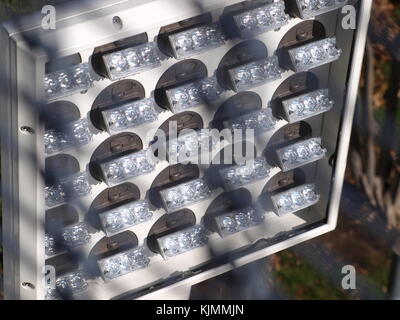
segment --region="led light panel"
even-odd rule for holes
[[[223,181],[226,188],[230,189],[234,189],[242,186],[246,184],[254,182],[261,179],[266,179],[270,173],[270,169],[265,159],[263,158],[255,158],[257,159],[247,161],[245,164],[230,167],[220,170],[220,175]]]
[[[274,129],[277,121],[277,119],[273,117],[271,108],[265,108],[260,110],[246,114],[229,121],[229,125],[232,129],[237,130],[243,130],[252,129],[259,133],[268,131]]]
[[[61,299],[63,295],[69,296],[71,294],[76,294],[80,293],[84,291],[88,288],[88,284],[85,278],[83,271],[79,271],[81,270],[69,273],[57,278],[54,288],[50,286],[52,285],[48,285],[45,298],[47,300],[56,300]]]
[[[93,81],[91,76],[89,67],[88,63],[82,63],[82,64],[70,67],[45,75],[44,82],[44,88],[45,96],[48,101],[53,100],[71,95],[78,92],[86,91],[93,86]]]
[[[65,203],[69,199],[87,196],[92,192],[92,188],[88,180],[87,172],[82,172],[67,178],[63,179],[57,184],[45,187],[45,200],[46,206],[51,207]]]
[[[85,145],[91,142],[93,138],[93,135],[89,128],[89,124],[86,118],[63,126],[60,130],[56,130],[52,129],[45,132],[44,136],[45,152],[49,154],[60,152],[69,148],[74,147]]]
[[[168,145],[168,160],[171,164],[174,163],[183,163],[198,157],[201,154],[206,154],[212,151],[220,140],[213,136],[212,131],[206,130],[202,130],[191,133],[181,135],[176,138],[169,140]]]
[[[148,98],[137,101],[132,102],[113,108],[102,111],[102,115],[105,123],[107,127],[107,131],[112,134],[122,131],[126,129],[136,127],[146,123],[149,123],[157,120],[158,116],[158,112],[156,109],[156,105],[153,99]]]
[[[184,207],[192,204],[206,199],[210,197],[212,192],[206,181],[202,178],[200,178],[160,191],[161,196],[164,202],[166,209],[171,212]]]
[[[230,69],[229,71],[232,82],[234,86],[236,92],[250,89],[254,87],[259,86],[267,82],[276,80],[281,78],[281,74],[283,71],[279,66],[278,56],[271,56],[271,57],[258,61],[249,63],[241,66]]]
[[[103,277],[104,281],[110,281],[114,279],[127,274],[134,271],[145,268],[149,265],[150,259],[146,250],[142,247],[138,247],[100,260],[99,259],[98,264]]]
[[[334,102],[329,99],[329,89],[323,89],[321,90],[317,90],[282,102],[289,123],[292,123],[309,118],[328,111],[334,106]]]
[[[305,165],[319,160],[323,158],[326,154],[327,150],[322,147],[321,138],[313,138],[285,147],[276,151],[281,165],[281,169],[285,172]]]
[[[148,202],[144,200],[138,200],[101,213],[99,215],[103,228],[107,235],[112,235],[120,232],[138,224],[151,220],[153,214],[150,210]]]
[[[205,51],[213,49],[223,45],[225,42],[225,37],[219,25],[217,23],[212,25],[206,25],[194,28],[181,32],[170,35],[169,38],[172,47],[174,51],[174,55],[176,59],[184,59],[201,53]]]
[[[119,51],[103,55],[103,59],[108,72],[108,76],[112,81],[116,80],[137,74],[143,71],[152,69],[161,66],[161,54],[156,43],[150,42],[152,43],[147,43],[133,47]]]
[[[223,237],[231,235],[248,229],[258,225],[262,224],[264,220],[264,214],[259,212],[255,208],[250,207],[224,214],[216,217],[216,223],[219,230],[219,234]]]
[[[189,251],[207,244],[208,240],[206,231],[203,227],[199,225],[195,225],[195,226],[164,236],[158,239],[157,240],[161,253],[165,259],[178,255],[182,254]]]
[[[285,4],[282,0],[274,3],[268,4],[249,11],[244,12],[234,16],[234,20],[242,38],[246,38],[254,36],[258,34],[266,32],[271,30],[275,30],[287,24],[291,16],[285,13]]]
[[[307,19],[316,16],[330,11],[335,10],[347,4],[348,0],[296,0],[299,10],[300,14],[303,19]]]
[[[339,59],[343,50],[336,48],[336,39],[334,36],[333,38],[329,38],[315,42],[293,49],[289,50],[289,53],[293,66],[297,72],[303,71],[307,71],[313,68],[330,63]]]
[[[224,90],[218,83],[216,77],[210,77],[200,81],[175,88],[167,90],[166,94],[173,112],[178,113],[186,110],[187,109],[219,98],[224,91]]]
[[[114,185],[135,177],[153,172],[155,170],[156,162],[155,157],[151,154],[151,150],[140,150],[142,151],[135,152],[114,160],[101,164],[101,167],[105,181],[109,185]]]
[[[293,188],[284,192],[277,194],[271,197],[274,206],[278,215],[283,215],[289,213],[293,213],[311,206],[315,204],[319,201],[320,197],[316,192],[314,184],[308,184]]]

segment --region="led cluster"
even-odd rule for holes
[[[52,100],[64,97],[73,94],[77,92],[85,91],[93,86],[93,81],[90,72],[88,63],[84,63],[70,67],[45,75],[44,82],[44,88],[45,96],[47,100]]]
[[[206,245],[208,241],[206,230],[200,225],[195,225],[195,226],[173,233],[162,237],[157,239],[160,250],[164,258],[172,257],[186,252],[199,247]]]
[[[73,147],[85,145],[92,141],[93,135],[89,128],[89,124],[87,119],[85,118],[69,124],[61,126],[60,130],[51,129],[45,132],[44,136],[45,152],[48,154],[50,154],[62,151],[71,147]]]
[[[329,99],[329,93],[328,89],[320,89],[322,90],[317,90],[282,102],[289,123],[292,123],[309,118],[328,111],[333,107],[334,102]]]
[[[63,228],[61,234],[62,244],[67,248],[71,249],[86,244],[90,241],[91,237],[88,227],[85,223],[82,222],[77,224]],[[55,254],[59,252],[56,245],[56,240],[53,235],[49,234],[45,234],[45,249],[46,255],[50,256]]]
[[[258,61],[249,63],[238,67],[233,68],[229,70],[230,76],[235,89],[235,91],[241,91],[249,89],[254,87],[259,86],[269,81],[272,81],[281,78],[281,74],[283,71],[279,66],[278,56],[271,56],[271,57]]]
[[[289,50],[289,54],[291,58],[293,66],[294,66],[297,72],[302,71],[307,71],[311,69],[322,65],[327,64],[339,59],[340,55],[341,57],[342,50],[336,47],[336,39],[334,36],[333,38],[329,38]]]
[[[246,208],[221,215],[216,217],[216,221],[219,231],[219,232],[222,237],[237,233],[261,224],[264,220],[264,215],[260,213],[252,207],[248,207],[250,208]]]
[[[218,83],[216,77],[210,77],[190,84],[188,84],[168,90],[167,89],[166,94],[173,112],[178,113],[198,105],[204,103],[214,100],[220,97],[224,90]]]
[[[179,59],[183,59],[223,45],[225,42],[225,38],[221,29],[217,23],[212,25],[205,25],[194,28],[184,31],[173,34],[169,36],[170,43],[174,51],[175,58]]]
[[[214,137],[213,132],[209,130],[202,130],[180,135],[179,137],[169,140],[168,145],[168,160],[171,164],[174,163],[182,163],[197,158],[201,154],[207,154],[213,150],[216,146],[219,140]]]
[[[309,163],[314,162],[323,158],[326,154],[327,150],[323,148],[321,142],[321,138],[313,138],[285,147],[276,151],[281,165],[281,169],[285,172],[299,167]]]
[[[87,196],[92,192],[92,188],[88,180],[87,172],[82,172],[67,178],[63,179],[57,184],[45,187],[45,200],[46,206],[51,207],[65,203],[69,199]]]
[[[234,20],[242,38],[246,38],[262,33],[272,30],[277,29],[287,24],[290,18],[288,14],[285,13],[285,4],[282,0],[274,3],[268,4],[249,11],[244,12],[234,16]]]
[[[210,197],[212,192],[207,183],[204,179],[200,178],[176,186],[160,191],[161,196],[164,202],[165,206],[168,211],[174,211],[181,208],[194,203],[204,200]]]
[[[274,129],[275,125],[276,125],[277,119],[273,117],[271,108],[266,108],[246,114],[229,121],[229,124],[233,130],[254,130],[258,132],[263,132],[268,131]]]
[[[320,196],[315,193],[315,184],[307,184],[297,187],[293,188],[284,192],[274,195],[271,198],[278,215],[296,212],[311,206],[315,204],[319,201]]]
[[[145,268],[149,265],[150,259],[146,250],[142,247],[136,247],[138,248],[131,249],[97,261],[102,274],[105,281],[109,281],[134,271]]]
[[[157,120],[158,116],[158,113],[156,109],[156,105],[153,99],[148,98],[137,101],[132,102],[110,109],[102,111],[102,115],[107,128],[107,130],[110,134],[122,131],[126,129],[136,127],[143,124],[152,122]]]
[[[316,16],[339,8],[345,5],[349,0],[296,0],[300,13],[300,14],[303,19],[307,19]]]
[[[118,233],[135,225],[148,221],[152,218],[153,214],[150,210],[149,205],[146,200],[138,200],[101,213],[99,215],[103,228],[107,235],[112,235]]]
[[[245,164],[230,167],[220,170],[220,174],[225,186],[229,189],[234,189],[246,184],[251,183],[258,180],[267,178],[270,173],[270,169],[265,159],[263,158],[255,158],[257,159],[246,161]]]
[[[161,65],[161,54],[156,44],[152,42],[151,43],[147,43],[133,47],[119,51],[103,55],[103,59],[108,72],[108,77],[112,80],[116,80],[136,74],[142,71],[155,68]]]
[[[88,284],[85,278],[83,271],[79,270],[77,271],[71,272],[57,278],[56,283],[52,285],[48,284],[45,297],[46,300],[57,300],[62,298],[63,296],[68,297],[72,294],[76,294],[80,293],[84,291],[88,288]]]
[[[135,177],[153,172],[155,169],[156,164],[155,157],[151,154],[151,150],[142,150],[127,155],[114,160],[109,161],[101,164],[103,175],[105,182],[109,185],[114,185]]]

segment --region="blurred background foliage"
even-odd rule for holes
[[[380,160],[385,149],[390,153],[390,165],[399,176],[400,130],[400,93],[395,83],[400,59],[400,3],[396,0],[374,0],[369,40],[370,56],[365,61],[360,86],[360,96],[357,113],[360,119],[356,120],[352,143],[352,149],[346,174],[346,180],[337,230],[331,233],[236,270],[194,286],[192,297],[211,299],[250,298],[305,299],[385,299],[388,291],[393,239],[398,239],[398,230],[400,226],[400,207],[394,206],[394,218],[388,216],[387,203],[379,201],[379,196],[370,181],[363,179],[363,172],[370,169],[371,164],[362,162],[355,168],[353,162],[356,153],[362,158],[369,154]],[[69,0],[0,0],[0,22],[22,14],[39,10],[44,4],[56,4]],[[344,291],[341,287],[341,267],[350,264],[357,269],[357,290]],[[381,139],[388,121],[394,125],[394,142],[388,147]],[[250,275],[249,288],[244,288],[244,282],[237,283],[238,274],[243,281]],[[365,142],[365,132],[370,130],[372,125],[374,134]],[[379,170],[374,173],[374,177],[384,178]],[[2,274],[1,247],[0,245],[0,275]],[[374,81],[368,83],[372,71]],[[398,194],[390,194],[394,199]],[[392,181],[388,180],[389,188]],[[366,64],[372,59],[373,63]],[[370,113],[372,117],[365,116]]]

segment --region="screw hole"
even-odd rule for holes
[[[29,290],[35,290],[35,286],[31,283],[29,282],[24,282],[21,284],[22,288]]]
[[[112,22],[116,29],[117,28],[119,30],[123,28],[123,24],[122,20],[119,16],[115,16],[112,18]]]
[[[21,126],[20,130],[21,132],[22,133],[27,135],[31,135],[35,134],[35,130],[31,127],[27,126]]]

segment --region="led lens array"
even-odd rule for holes
[[[79,92],[87,90],[93,86],[93,81],[90,72],[88,63],[84,63],[70,67],[45,75],[44,82],[44,90],[45,96],[47,100],[52,100],[64,97]]]
[[[234,16],[234,20],[242,38],[246,38],[251,37],[255,35],[279,28],[287,24],[290,18],[288,14],[285,13],[285,4],[282,0],[274,3],[265,5],[249,11],[244,12],[240,14]]]
[[[93,135],[89,128],[89,124],[86,118],[72,123],[68,124],[57,130],[52,129],[45,132],[44,136],[45,152],[48,154],[56,153],[75,146],[80,146],[85,145],[91,142],[93,138]]]
[[[207,236],[206,231],[203,227],[199,225],[195,225],[195,226],[173,233],[157,239],[160,250],[164,258],[172,257],[189,251],[207,244],[208,240]]]
[[[87,172],[82,172],[67,178],[63,179],[57,184],[45,187],[45,200],[46,206],[51,207],[65,203],[69,199],[87,196],[92,192],[92,188],[88,180]]]
[[[152,122],[157,120],[158,116],[158,113],[156,109],[156,105],[153,99],[148,98],[137,101],[131,102],[115,108],[109,109],[102,111],[102,115],[107,128],[107,131],[112,134],[113,133],[119,132],[129,128],[137,127],[143,124]]]
[[[276,125],[277,119],[273,117],[271,108],[267,108],[246,114],[229,121],[229,124],[233,130],[244,130],[251,129],[257,132],[265,132],[274,129],[275,125]]]
[[[311,69],[322,65],[327,64],[339,59],[340,55],[341,57],[342,50],[336,47],[336,39],[334,36],[333,38],[329,38],[315,42],[293,49],[289,50],[289,54],[296,71],[298,72],[303,71],[307,71]]]
[[[281,76],[282,70],[279,66],[278,56],[271,56],[271,57],[258,61],[249,63],[241,66],[230,69],[229,72],[235,91],[241,91],[253,88],[254,87],[259,86],[267,82],[279,79]]]
[[[328,89],[324,89],[320,90],[317,90],[282,102],[289,123],[292,123],[309,118],[328,111],[333,107],[334,102],[329,99],[329,93]]]
[[[187,109],[216,99],[220,97],[224,90],[218,83],[216,77],[210,77],[194,83],[189,84],[174,88],[166,91],[166,94],[173,112],[178,113],[183,111]]]
[[[224,45],[225,41],[225,38],[221,29],[217,23],[212,25],[206,25],[194,28],[181,32],[170,35],[169,38],[172,47],[174,51],[175,58],[180,59],[184,59],[194,55],[199,54],[205,51]]]
[[[150,264],[150,259],[146,250],[142,247],[138,247],[133,249],[120,253],[114,255],[97,261],[102,274],[105,281],[109,281],[124,275],[140,269],[146,268]]]
[[[161,65],[161,54],[156,44],[152,42],[151,43],[147,43],[133,47],[119,51],[103,55],[103,60],[107,69],[108,76],[112,81],[116,80],[140,73],[140,72],[158,67]]]
[[[103,228],[107,235],[112,235],[120,232],[138,224],[151,220],[153,214],[150,210],[149,205],[146,200],[138,200],[101,213],[99,216],[102,224]]]
[[[229,189],[234,189],[244,185],[258,180],[267,178],[270,173],[270,169],[265,159],[263,158],[256,158],[256,159],[248,161],[244,164],[230,167],[220,170],[220,174],[225,186]]]
[[[322,147],[321,138],[313,138],[285,147],[276,151],[281,165],[281,169],[285,172],[305,165],[319,160],[323,158],[326,154],[327,150]]]
[[[84,291],[88,288],[88,284],[85,278],[83,271],[80,270],[68,273],[56,279],[56,283],[52,286],[48,284],[45,297],[46,300],[57,300],[61,298],[65,295],[67,298],[71,294],[76,294],[80,293]]]
[[[65,247],[70,249],[87,244],[91,238],[88,227],[85,223],[82,222],[77,224],[63,228],[61,234],[62,242]],[[45,234],[45,249],[46,255],[50,256],[58,253],[56,246],[56,241],[54,237],[50,234]]]
[[[200,154],[207,154],[213,150],[216,146],[219,140],[214,137],[212,131],[208,130],[201,130],[196,132],[180,135],[179,137],[169,140],[168,145],[168,160],[171,164],[174,163],[181,163],[198,158]]]
[[[311,206],[315,204],[319,201],[320,196],[315,193],[315,184],[307,184],[297,187],[293,188],[284,192],[277,194],[271,197],[274,206],[277,211],[277,215],[281,215],[289,213],[293,213]]]
[[[330,11],[335,10],[345,5],[349,0],[296,0],[300,13],[300,14],[303,19],[307,19]]]
[[[258,225],[262,224],[264,220],[264,215],[256,211],[254,208],[250,207],[224,214],[216,217],[216,221],[219,231],[219,232],[222,237],[231,235],[248,229]]]
[[[183,184],[160,191],[161,196],[164,202],[165,206],[168,211],[174,211],[181,208],[206,199],[210,197],[212,192],[205,180],[201,178],[199,178]]]
[[[101,164],[103,175],[105,182],[109,185],[113,185],[118,184],[124,181],[135,177],[153,172],[155,169],[156,163],[155,159],[150,150],[140,150],[142,151],[135,152],[114,160]]]

